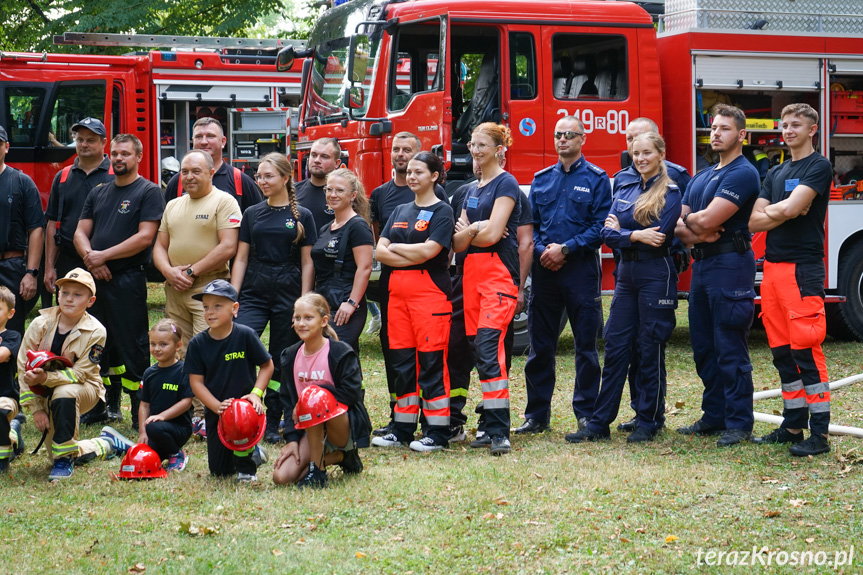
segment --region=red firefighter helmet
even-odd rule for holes
[[[41,368],[45,371],[55,371],[67,367],[72,367],[72,362],[67,358],[63,356],[58,356],[47,350],[40,350],[36,351],[30,350],[26,350],[27,360],[25,364],[25,370],[29,371],[34,369]],[[48,395],[48,389],[42,384],[30,386],[31,391],[36,394],[45,397]]]
[[[248,400],[234,399],[230,405],[220,416],[217,429],[219,438],[226,448],[236,451],[245,451],[251,449],[260,441],[264,434],[266,426],[266,415],[256,413],[254,406]]]
[[[146,444],[141,443],[133,446],[128,450],[123,459],[118,477],[122,479],[138,479],[161,478],[167,477],[167,472],[162,466],[161,458],[153,449]]]
[[[349,409],[346,405],[338,402],[330,391],[316,385],[309,385],[301,394],[296,408],[298,422],[294,429],[305,429],[327,421],[344,413]]]

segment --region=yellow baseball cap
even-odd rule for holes
[[[92,295],[96,295],[96,288],[94,280],[91,274],[87,271],[81,268],[75,268],[68,273],[63,278],[59,279],[55,282],[58,287],[68,282],[75,282],[83,285],[90,289]]]

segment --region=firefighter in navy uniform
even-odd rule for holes
[[[551,400],[555,386],[555,356],[562,312],[566,311],[574,335],[576,375],[571,405],[581,430],[592,414],[600,383],[600,368],[597,347],[597,339],[602,322],[600,247],[602,243],[601,231],[611,204],[611,186],[605,171],[586,160],[581,152],[585,140],[583,123],[577,118],[569,116],[559,120],[555,126],[554,141],[560,162],[537,173],[531,187],[530,196],[534,219],[534,256],[528,318],[531,346],[525,369],[528,402],[525,411],[525,423],[516,429],[516,433],[536,433],[549,428]]]
[[[341,163],[341,148],[336,138],[321,138],[313,143],[310,150],[307,166],[309,177],[299,182],[294,186],[297,202],[311,212],[318,230],[323,226],[332,223],[336,214],[329,205],[326,198],[325,188],[328,175],[339,167]]]
[[[193,124],[193,148],[205,151],[212,157],[215,171],[211,182],[214,187],[227,193],[235,199],[243,212],[250,207],[263,201],[263,196],[253,179],[238,169],[229,165],[223,161],[223,151],[227,141],[221,124],[217,119],[210,117],[201,117]],[[169,181],[166,188],[164,198],[166,203],[183,195],[181,174],[177,173]]]
[[[9,149],[9,138],[4,128],[0,125],[0,285],[4,285],[15,294],[15,315],[7,322],[7,327],[23,335],[25,320],[29,311],[36,302],[37,280],[42,253],[44,216],[42,212],[38,189],[32,179],[18,170],[5,164],[5,159]]]
[[[691,342],[696,369],[704,385],[701,419],[676,431],[683,434],[722,435],[716,445],[731,446],[750,438],[754,421],[752,369],[747,342],[754,313],[754,297],[755,263],[748,226],[751,211],[758,194],[760,182],[757,170],[741,153],[746,134],[744,113],[737,108],[719,103],[713,108],[714,118],[711,129],[711,149],[719,154],[720,162],[714,167],[698,173],[691,181],[683,198],[682,216],[676,225],[675,235],[692,248],[694,262],[689,297],[689,321]]]
[[[413,451],[434,451],[447,447],[450,436],[450,390],[446,359],[452,311],[449,272],[449,253],[454,227],[454,218],[450,205],[436,196],[435,187],[444,177],[443,162],[431,152],[420,152],[408,164],[407,177],[416,201],[398,206],[390,217],[378,243],[376,254],[385,268],[382,284],[387,290],[388,300],[386,317],[392,369],[396,376],[394,388],[397,398],[394,413],[393,432],[372,439],[373,446],[388,447],[409,443]],[[427,424],[422,440],[412,442],[421,407]]]
[[[824,223],[829,200],[832,175],[831,162],[815,150],[811,141],[817,132],[818,113],[807,104],[790,104],[781,113],[784,140],[790,149],[792,159],[774,168],[768,175],[749,222],[750,231],[767,231],[763,282],[761,288],[763,318],[774,363],[781,380],[784,405],[783,421],[780,427],[755,441],[761,443],[791,443],[790,452],[796,456],[815,455],[831,451],[827,438],[830,419],[830,391],[825,359],[821,344],[826,334],[826,320],[824,312],[824,290],[825,278],[824,255],[825,234]],[[810,437],[804,441],[802,430],[810,427]]]
[[[49,293],[54,294],[54,283],[58,277],[63,277],[74,268],[86,266],[72,244],[84,202],[90,190],[99,185],[113,181],[114,177],[110,159],[104,152],[106,141],[106,128],[100,120],[88,117],[73,125],[71,129],[74,135],[77,156],[73,164],[66,167],[55,175],[45,213],[47,223],[45,235],[45,271],[44,284]]]
[[[614,183],[612,195],[615,199],[620,189],[642,179],[631,160],[633,152],[632,144],[635,138],[643,133],[649,132],[660,133],[657,125],[652,119],[641,117],[631,121],[626,129],[627,150],[630,158],[630,165],[614,174],[612,179]],[[689,250],[677,238],[673,238],[670,250],[678,275],[687,270],[690,262]],[[677,186],[682,195],[692,177],[685,168],[666,159],[664,162],[667,174]],[[636,394],[634,385],[639,369],[637,345],[633,345],[628,378],[630,385],[630,407],[636,412]],[[631,419],[618,425],[618,430],[626,432],[634,431],[638,419],[634,415]],[[619,263],[619,251],[615,249],[615,279],[617,267]]]
[[[145,268],[164,208],[161,188],[138,174],[138,167],[143,155],[143,146],[138,138],[130,134],[119,134],[111,142],[111,158],[116,180],[93,189],[85,201],[74,239],[76,248],[96,282],[99,297],[90,311],[107,329],[107,342],[100,366],[105,387],[120,385],[130,397],[133,429],[138,429],[138,392],[144,372],[149,365],[148,336],[147,282]],[[109,397],[108,410],[119,420],[120,394]]]

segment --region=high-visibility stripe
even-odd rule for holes
[[[105,376],[107,377],[102,377],[103,386],[106,387],[106,388],[111,386],[112,384],[109,377]]]
[[[394,393],[390,393],[390,401],[393,402],[397,401],[397,395],[393,392]]]
[[[805,391],[802,380],[796,380],[796,381],[782,384],[782,394],[784,407],[787,409],[796,409],[805,408],[807,404]]]
[[[275,380],[269,380],[267,387],[275,392],[279,392],[281,384],[279,381]]]
[[[121,383],[123,387],[131,391],[139,391],[142,387],[142,381],[134,381],[129,379],[121,378]]]
[[[77,442],[70,444],[66,444],[60,445],[56,444],[52,444],[52,452],[55,458],[63,457],[72,454],[78,454],[78,447]]]
[[[433,416],[426,414],[426,420],[430,426],[450,426],[450,416]]]
[[[120,366],[116,366],[109,368],[109,375],[120,375],[125,374],[127,370],[126,369],[125,365],[118,365]]]
[[[410,395],[397,398],[397,407],[408,408],[408,407],[417,406],[417,408],[420,404],[420,399],[418,395]]]
[[[484,399],[483,402],[484,409],[509,409],[510,403],[508,398],[504,399]]]
[[[13,449],[11,445],[7,445],[9,446],[0,446],[0,460],[10,458],[13,452]]]
[[[100,438],[95,438],[93,441],[96,447],[96,457],[101,460],[107,459],[109,455],[113,455],[114,449],[111,443],[104,439]]]
[[[20,398],[20,402],[23,403],[34,400],[36,398],[36,394],[29,390],[25,390],[27,391],[21,391]]]
[[[444,397],[436,400],[430,401],[422,400],[422,406],[424,411],[433,411],[445,409],[448,409],[450,405],[450,401],[449,397]]]
[[[77,383],[77,379],[73,371],[69,369],[63,369],[62,372],[71,382],[72,383]]]
[[[484,395],[488,392],[494,392],[502,390],[507,389],[509,384],[508,378],[502,378],[502,379],[487,381],[481,381],[481,389]]]
[[[831,394],[829,384],[825,382],[820,382],[812,385],[805,386],[806,400],[810,413],[830,413]]]
[[[403,412],[396,410],[393,415],[393,420],[396,422],[415,424],[419,421],[419,412],[411,413],[407,412]]]
[[[804,388],[807,396],[815,395],[821,393],[829,393],[830,391],[829,383],[823,382],[807,385]]]
[[[251,456],[254,452],[256,447],[252,447],[251,449],[243,451],[234,451],[234,455],[238,457],[246,457]]]
[[[467,389],[459,388],[451,388],[450,392],[450,396],[451,398],[456,397],[467,397],[468,395],[468,391]]]
[[[500,391],[489,392],[483,393],[483,400],[490,399],[494,399],[509,398],[510,394],[508,389],[498,390]]]

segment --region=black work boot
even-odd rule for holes
[[[89,411],[81,416],[80,423],[84,425],[91,425],[106,422],[108,419],[108,414],[105,402],[100,399],[95,407],[94,407]]]
[[[131,403],[131,417],[132,427],[135,432],[139,431],[139,414],[140,400],[138,397],[137,391],[128,393]]]
[[[120,408],[122,395],[122,385],[119,378],[112,377],[110,386],[106,386],[107,420],[121,422],[123,418]]]

